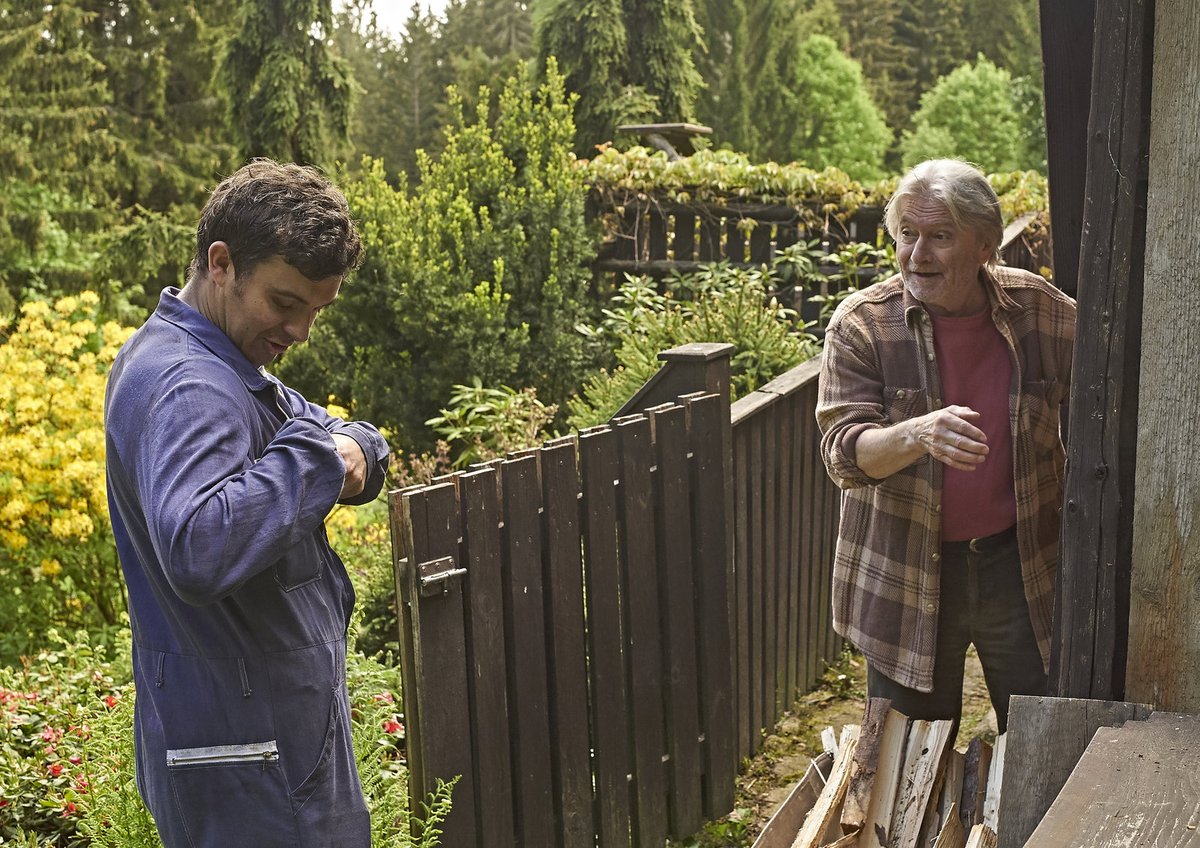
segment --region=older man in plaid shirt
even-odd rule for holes
[[[890,697],[895,708],[917,719],[960,719],[966,649],[976,644],[1001,733],[1006,729],[1009,695],[1044,692],[1053,608],[1065,453],[1059,431],[1060,408],[1068,398],[1076,313],[1074,301],[1035,274],[996,265],[1003,228],[997,196],[979,170],[952,159],[919,164],[902,179],[886,211],[885,222],[896,243],[900,274],[846,297],[828,325],[817,412],[826,469],[843,491],[841,524],[834,568],[833,607],[835,628],[865,653],[870,697]]]

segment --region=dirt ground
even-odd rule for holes
[[[826,673],[822,687],[803,697],[764,741],[758,753],[739,777],[734,811],[725,819],[708,826],[698,840],[687,844],[687,848],[744,848],[750,845],[808,767],[810,760],[822,751],[820,732],[830,725],[840,735],[842,725],[861,722],[864,709],[866,670],[862,657],[848,653]],[[962,751],[976,735],[992,741],[996,733],[995,715],[988,698],[981,667],[972,647],[968,656],[964,686],[964,709],[955,747]]]

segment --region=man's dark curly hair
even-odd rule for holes
[[[207,274],[209,247],[218,240],[227,243],[238,280],[243,279],[261,262],[277,255],[313,281],[344,276],[358,266],[362,252],[362,245],[343,193],[314,168],[292,164],[281,164],[268,159],[253,159],[215,187],[202,212],[197,229],[196,251],[189,270],[189,278]]]

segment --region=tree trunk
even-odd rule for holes
[[[1195,223],[1200,217],[1200,85],[1200,67],[1194,47],[1200,40],[1200,6],[1193,0],[1158,0],[1156,12],[1139,425],[1136,484],[1127,699],[1152,703],[1159,709],[1200,712],[1200,321],[1200,273],[1195,258]]]

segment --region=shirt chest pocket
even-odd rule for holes
[[[281,559],[276,562],[273,569],[276,582],[286,592],[319,580],[322,576],[327,564],[327,555],[326,546],[321,538],[316,534],[312,534],[300,543],[287,550]]]
[[[883,411],[886,418],[892,423],[898,423],[928,412],[927,392],[921,388],[893,386],[885,386],[883,392]]]

